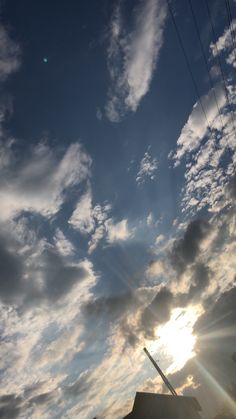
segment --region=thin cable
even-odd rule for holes
[[[211,75],[210,70],[206,56],[204,48],[202,41],[198,24],[195,12],[192,4],[192,0],[188,0],[194,23],[197,34],[201,48],[202,53],[205,64],[207,70],[208,76],[212,90],[213,90],[214,98],[217,108],[221,123],[222,131],[222,136],[224,135],[224,131],[225,125],[223,121],[222,116],[217,99],[215,91],[214,83]],[[228,151],[230,156],[231,156],[230,151],[229,141],[228,140],[230,136],[230,133],[226,134],[225,133],[225,138],[227,138]],[[234,163],[232,159],[233,164],[234,166]]]
[[[229,0],[225,0],[227,12],[229,24],[230,31],[231,35],[233,51],[235,59],[235,64],[236,62],[236,42],[234,26],[232,17],[231,8]],[[233,160],[232,158],[234,169],[235,171],[235,165]]]
[[[216,95],[214,83],[211,75],[210,70],[206,56],[199,29],[197,20],[191,0],[188,0],[191,12],[193,19],[194,24],[198,38],[200,44],[201,50],[203,57],[205,65],[208,75],[208,77],[212,91],[213,91],[214,99],[218,112],[221,122],[222,127],[222,131],[224,131],[224,125],[223,121],[218,102]]]
[[[232,16],[230,3],[229,0],[225,0],[227,11],[228,17],[228,21],[229,19],[231,26],[230,24],[232,31],[232,35],[234,46],[235,44],[235,32],[233,22]]]
[[[213,36],[214,43],[215,45],[217,58],[221,74],[224,86],[226,99],[229,109],[232,121],[232,125],[235,137],[236,139],[236,130],[234,122],[234,120],[231,107],[230,108],[230,103],[228,93],[227,86],[223,70],[219,56],[219,51],[217,45],[216,39],[216,35],[213,23],[211,14],[208,3],[208,0],[205,0],[205,2],[210,23]]]
[[[213,135],[214,135],[207,117],[207,115],[203,105],[200,93],[192,71],[191,67],[185,48],[179,31],[171,5],[170,0],[166,0],[171,18],[176,31],[176,32],[180,46],[182,50],[190,76],[196,92],[201,108],[207,124],[207,127]]]
[[[232,27],[232,31],[234,42],[235,48],[236,46],[236,39],[234,26],[233,21],[231,10],[231,8],[229,0],[227,0],[229,13]]]
[[[231,10],[230,7],[229,0],[225,0],[226,9],[227,11],[227,15],[229,27],[232,43],[232,48],[235,60],[236,62],[236,43],[235,38],[233,25],[232,20]]]
[[[235,31],[233,21],[231,10],[231,8],[229,0],[226,0],[227,7],[228,11],[228,14],[231,25],[231,35],[233,39],[234,49],[236,46],[236,42]]]

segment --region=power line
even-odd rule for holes
[[[234,46],[235,48],[236,44],[235,32],[234,28],[232,16],[230,3],[229,0],[225,0],[227,9],[228,11],[229,20],[231,23],[231,32],[233,40]]]
[[[232,42],[232,47],[235,60],[236,62],[236,42],[235,38],[234,29],[232,21],[232,17],[230,5],[229,0],[225,0],[225,2],[227,13],[228,20],[230,33]]]
[[[188,0],[191,12],[193,19],[194,24],[198,38],[200,44],[201,50],[205,65],[208,75],[208,77],[212,91],[213,91],[214,99],[218,112],[221,122],[222,128],[222,132],[224,129],[224,125],[220,111],[219,106],[216,95],[215,88],[208,63],[206,56],[199,29],[197,20],[191,0]]]
[[[227,105],[228,105],[232,121],[232,125],[235,137],[236,139],[236,130],[234,122],[234,120],[230,104],[227,87],[226,81],[223,70],[221,62],[219,55],[219,52],[216,39],[217,39],[213,23],[211,13],[209,7],[208,0],[205,0],[205,2],[209,19],[211,27],[213,38],[214,43],[215,45],[217,58],[220,70],[221,76],[223,81],[226,99]]]
[[[207,122],[207,126],[212,133],[212,131],[202,102],[200,93],[196,82],[192,71],[191,67],[185,48],[179,31],[171,5],[170,0],[166,0],[171,18],[176,31],[176,32],[181,49],[184,56],[189,73],[196,92],[202,111],[206,121]]]
[[[229,0],[225,0],[226,7],[228,20],[232,43],[233,52],[235,60],[235,65],[236,63],[236,43],[234,27],[233,22],[231,10],[230,4]],[[235,165],[233,160],[233,165],[235,170]],[[234,131],[235,133],[235,128]]]

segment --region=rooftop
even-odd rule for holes
[[[132,412],[131,412],[123,419],[186,419],[202,419],[200,414],[201,408],[198,402],[194,397],[178,396],[151,393],[137,392],[135,398]]]

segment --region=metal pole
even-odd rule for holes
[[[170,391],[172,395],[177,396],[177,394],[175,390],[170,383],[167,378],[162,371],[158,365],[152,357],[149,352],[145,347],[144,349],[143,349],[146,354],[158,372],[163,380],[165,384],[168,388]]]

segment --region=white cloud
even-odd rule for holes
[[[80,199],[76,206],[75,210],[74,210],[72,215],[68,222],[72,225],[74,229],[79,230],[82,234],[86,234],[91,233],[94,229],[95,225],[95,221],[93,217],[92,201],[92,197],[91,192],[89,189]]]
[[[185,183],[182,189],[182,212],[189,212],[193,215],[205,207],[211,212],[216,213],[226,207],[232,205],[232,201],[228,196],[227,192],[228,184],[235,171],[236,153],[235,124],[231,121],[235,120],[235,111],[232,105],[235,105],[235,88],[231,78],[225,80],[226,82],[228,101],[226,99],[226,93],[222,86],[218,85],[215,89],[218,105],[220,111],[219,113],[215,101],[213,89],[209,93],[202,97],[202,101],[211,129],[208,127],[199,102],[194,106],[186,124],[185,124],[177,141],[177,147],[173,156],[174,164],[177,167],[185,157],[186,158]],[[230,49],[231,45],[231,37],[229,29],[226,29],[224,33],[217,41],[215,45],[211,43],[210,50],[213,57],[226,51],[233,53]],[[226,61],[234,67],[234,62],[230,63],[226,55]],[[229,109],[228,100],[231,105]]]
[[[83,305],[92,297],[92,289],[98,281],[91,263],[88,259],[78,260],[74,257],[73,262],[68,260],[68,242],[60,230],[56,229],[56,242],[53,246],[45,240],[39,240],[30,230],[27,224],[28,218],[23,216],[17,221],[1,225],[0,236],[1,261],[4,254],[12,258],[4,267],[3,281],[9,282],[7,294],[6,287],[0,287],[0,326],[3,339],[0,350],[0,367],[3,371],[3,379],[0,385],[0,395],[14,394],[19,400],[19,406],[22,417],[49,417],[46,411],[61,399],[64,386],[63,382],[69,373],[68,365],[76,354],[82,349],[84,342],[82,335],[84,328],[83,318],[81,310]],[[51,392],[48,402],[46,398],[41,410],[41,405],[33,402],[32,397],[43,395]],[[11,276],[7,277],[7,271],[14,274],[17,270],[15,281]],[[20,298],[15,299],[17,292]],[[9,297],[6,303],[4,296]],[[18,261],[12,269],[14,261]]]
[[[5,28],[1,25],[0,26],[0,81],[4,81],[10,74],[14,72],[19,68],[20,62],[20,49],[19,45],[12,40],[9,36]]]
[[[80,231],[80,233],[90,235],[90,238],[88,244],[88,249],[89,253],[93,252],[97,246],[98,242],[106,235],[107,231],[106,224],[108,220],[108,215],[111,209],[110,205],[106,203],[103,205],[98,204],[93,207],[92,202],[92,193],[90,187],[80,199],[68,222],[74,229]]]
[[[149,179],[153,180],[155,179],[155,175],[158,168],[158,163],[156,158],[152,158],[148,150],[147,152],[145,152],[144,156],[141,161],[140,164],[139,170],[136,177],[136,180],[139,185],[145,182],[145,180]]]
[[[186,165],[185,178],[185,184],[182,190],[182,202],[183,212],[189,211],[193,214],[206,206],[210,212],[217,212],[231,203],[227,198],[226,191],[226,186],[234,172],[234,168],[236,157],[235,151],[236,149],[236,140],[234,135],[234,131],[232,123],[232,116],[226,105],[222,110],[221,116],[217,116],[211,125],[213,131],[210,134],[209,132],[207,142],[204,135],[198,137],[198,148],[185,149],[185,153],[190,153],[191,159]],[[184,148],[177,150],[175,164],[179,164]],[[221,121],[223,121],[223,131],[221,127]],[[229,98],[233,97],[230,93]]]
[[[218,113],[218,109],[215,102],[215,93],[216,95],[219,109],[221,109],[225,106],[226,102],[224,90],[221,86],[217,86],[219,87],[214,91],[212,90],[207,94],[201,98],[201,102],[200,101],[195,104],[189,117],[188,120],[184,126],[179,137],[177,141],[177,149],[174,158],[176,167],[185,155],[197,149],[206,135],[210,135],[209,129],[209,125],[218,132],[222,130],[221,123],[221,119]],[[201,103],[203,106],[207,117],[207,121],[202,109]]]
[[[210,47],[210,49],[213,56],[214,57],[215,57],[220,54],[224,51],[230,51],[234,53],[235,54],[236,52],[233,47],[234,47],[232,40],[231,31],[235,31],[236,27],[236,21],[235,18],[232,22],[231,28],[226,28],[222,36],[220,36],[216,42],[216,43],[211,42]],[[235,67],[236,63],[229,63]],[[235,59],[235,55],[234,56],[234,61]],[[227,57],[226,60],[227,62]]]
[[[110,26],[110,43],[108,51],[108,66],[112,83],[108,96],[108,102],[106,108],[106,115],[112,121],[119,121],[123,114],[128,111],[135,112],[143,96],[148,92],[153,73],[155,68],[158,55],[162,46],[164,25],[166,18],[166,5],[160,0],[142,0],[134,13],[134,28],[129,33],[126,29],[123,17],[121,11],[121,3],[119,3],[114,12]]]
[[[92,202],[92,196],[91,189],[88,189],[79,201],[71,217],[68,222],[74,229],[79,231],[83,234],[91,235],[88,244],[88,252],[91,254],[96,248],[99,242],[105,237],[110,243],[122,240],[126,240],[131,234],[128,228],[128,223],[126,219],[122,220],[119,222],[115,223],[113,219],[108,217],[111,207],[108,203],[103,205],[98,204],[93,207]]]
[[[62,231],[58,228],[57,228],[55,233],[54,240],[55,245],[58,250],[62,255],[67,256],[71,255],[73,254],[75,249],[71,242],[67,239]]]
[[[101,239],[105,236],[106,232],[105,226],[103,225],[99,225],[95,230],[91,237],[91,238],[88,244],[88,251],[90,255],[95,249],[96,249],[97,245]]]
[[[107,220],[106,224],[108,239],[109,242],[112,243],[116,241],[120,241],[127,240],[130,236],[131,234],[128,228],[128,223],[126,219],[123,220],[117,223],[114,223],[112,219],[108,219],[110,220]]]
[[[111,208],[110,204],[105,204],[103,205],[97,204],[93,209],[92,213],[93,217],[96,227],[92,235],[88,244],[89,248],[88,250],[90,254],[94,251],[97,246],[97,245],[102,238],[106,236],[107,230],[106,226],[107,224],[108,219],[108,215],[111,210]]]
[[[147,276],[148,277],[150,278],[163,276],[165,273],[165,269],[161,260],[157,260],[159,261],[151,262],[145,272]]]
[[[211,42],[210,46],[210,50],[214,58],[218,56],[223,53],[227,54],[225,59],[227,64],[233,67],[234,68],[236,68],[236,51],[235,42],[233,42],[232,37],[231,31],[235,32],[236,28],[236,20],[234,19],[231,24],[231,28],[226,28],[222,36],[220,36],[216,42],[216,43]]]
[[[4,175],[0,182],[0,190],[1,210],[0,219],[5,220],[10,219],[23,211],[28,211],[38,213],[46,217],[50,217],[58,212],[66,198],[66,194],[69,188],[79,184],[90,176],[91,159],[90,158],[79,143],[75,143],[69,146],[63,157],[59,160],[55,152],[45,144],[41,143],[33,148],[25,160],[12,162],[4,171]]]
[[[34,412],[28,412],[30,417],[35,417],[32,413],[48,417],[46,412],[42,413],[38,405],[33,405],[29,403],[32,397],[52,391],[58,392],[56,399],[62,398],[63,382],[69,373],[68,364],[71,360],[82,348],[81,334],[83,330],[83,322],[81,312],[81,307],[92,296],[91,289],[95,284],[96,280],[91,263],[85,260],[80,262],[80,267],[86,270],[86,276],[83,282],[78,285],[56,305],[44,305],[38,308],[35,303],[29,310],[20,312],[16,307],[0,304],[0,324],[4,340],[1,345],[0,353],[1,357],[0,367],[4,369],[4,378],[0,385],[0,395],[13,394],[19,397],[23,396],[22,407],[22,415],[26,418],[26,409],[31,408]],[[49,405],[45,403],[43,407],[46,411]],[[54,405],[51,399],[49,404]]]
[[[157,246],[161,244],[165,239],[165,236],[163,234],[159,234],[161,235],[158,235],[155,241],[155,245]]]
[[[109,211],[111,210],[111,205],[107,204],[102,205],[98,204],[93,207],[92,202],[92,193],[90,187],[80,199],[77,204],[75,209],[72,214],[68,222],[72,225],[73,228],[79,231],[83,234],[88,234],[92,233],[95,229],[97,225],[99,226],[104,223],[108,216]]]
[[[154,218],[152,212],[150,212],[147,217],[147,220],[146,221],[148,226],[152,226],[154,222]]]
[[[128,228],[128,223],[126,219],[119,221],[121,222],[114,223],[114,220],[111,218],[106,218],[103,223],[100,223],[91,237],[89,244],[89,253],[93,252],[97,246],[98,242],[104,237],[106,237],[107,241],[111,243],[113,243],[119,241],[127,240],[131,235],[131,233]]]

